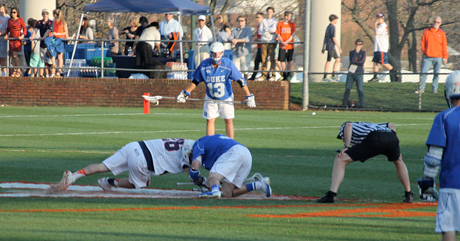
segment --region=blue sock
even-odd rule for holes
[[[246,184],[247,191],[250,192],[256,189],[255,184],[255,182],[251,183]]]
[[[212,186],[211,189],[212,192],[220,191],[219,185],[216,184]]]

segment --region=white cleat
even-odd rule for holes
[[[272,193],[272,190],[270,185],[270,181],[269,177],[265,177],[264,179],[263,177],[261,181],[262,185],[262,192],[264,192],[266,197],[271,197]]]
[[[106,177],[104,178],[102,178],[98,180],[98,183],[101,188],[105,191],[110,191],[112,190],[112,186],[108,183],[108,179],[110,178]]]
[[[64,172],[63,175],[62,181],[61,181],[65,189],[67,189],[74,181],[75,183],[75,178],[72,172],[68,170]]]
[[[198,195],[196,196],[199,198],[212,198],[217,199],[221,198],[221,191],[216,191],[214,192],[205,192]]]

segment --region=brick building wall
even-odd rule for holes
[[[175,97],[184,89],[188,86],[190,80],[172,80],[168,79],[164,80],[152,79],[108,79],[86,78],[9,78],[5,77],[0,79],[0,103],[5,105],[28,106],[96,106],[119,107],[142,107],[143,103],[142,94],[147,93],[154,95],[158,95]],[[284,81],[278,82],[257,82],[251,81],[247,84],[250,90],[255,96],[257,104],[257,109],[285,110],[289,110],[289,82]],[[157,108],[192,108],[201,109],[203,102],[199,101],[188,101],[184,104],[180,104],[173,100],[161,100],[160,104]],[[244,101],[244,92],[236,82],[233,82],[233,88],[236,101]],[[200,84],[192,93],[192,98],[204,98],[205,94],[205,88],[204,84]],[[235,104],[236,108],[241,109],[249,108],[245,105]]]

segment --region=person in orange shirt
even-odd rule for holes
[[[441,65],[447,63],[448,56],[446,35],[444,31],[440,29],[442,21],[440,16],[434,18],[433,26],[425,30],[421,42],[421,48],[424,56],[421,69],[421,73],[427,73],[431,66],[433,66],[433,73],[434,73],[432,85],[432,92],[436,94],[438,87],[438,74],[440,71]],[[426,84],[426,74],[422,74],[420,78],[420,85],[419,90],[415,91],[416,94],[424,93]]]
[[[296,23],[291,22],[292,16],[292,12],[288,11],[285,11],[284,16],[284,20],[278,23],[276,34],[277,33],[280,44],[278,59],[280,62],[280,66],[281,66],[280,70],[283,72],[283,80],[288,80],[288,77],[290,77],[290,73],[284,72],[286,69],[286,65],[285,61],[287,61],[287,70],[292,70],[292,65],[294,45],[289,43],[294,41],[294,39],[296,28]]]
[[[68,33],[68,26],[66,21],[61,10],[55,9],[54,11],[53,9],[54,23],[53,30],[51,34],[53,36],[56,38],[68,39],[69,38]],[[58,52],[57,55],[58,60],[58,64],[56,67],[56,62],[54,57],[51,57],[51,62],[52,60],[53,64],[51,68],[51,76],[56,77],[62,77],[62,75],[64,70],[62,69],[64,65],[64,53],[62,52]],[[58,73],[56,73],[56,69],[54,68],[58,68]]]

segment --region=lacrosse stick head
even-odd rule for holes
[[[159,100],[162,99],[162,96],[151,96],[143,95],[142,97],[146,100],[157,106],[159,104]]]
[[[460,98],[460,71],[455,71],[448,75],[448,76],[445,82],[445,97],[448,104],[449,108],[452,107],[452,99],[456,99]]]
[[[187,162],[188,160],[190,164],[191,163],[193,147],[194,143],[195,145],[195,140],[190,140],[186,139],[183,144],[182,147],[182,156]]]

